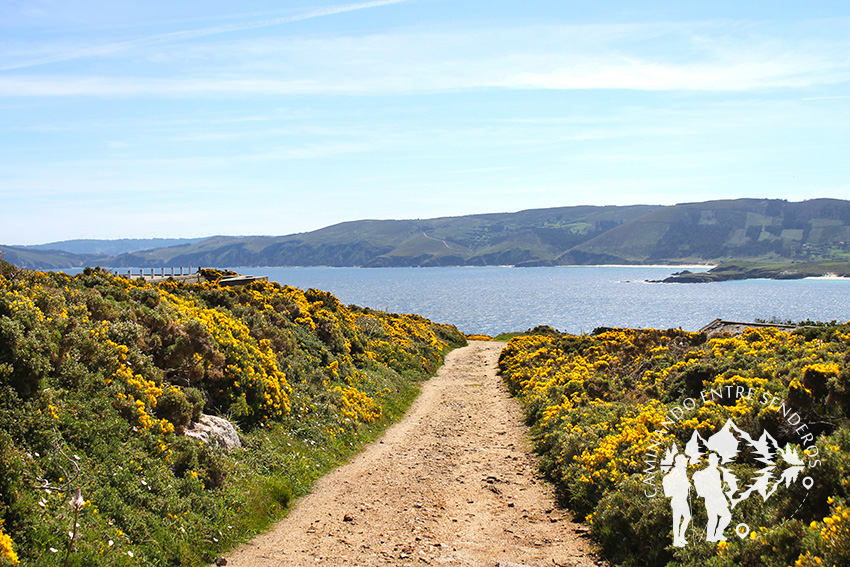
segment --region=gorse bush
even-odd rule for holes
[[[331,294],[259,281],[233,289],[215,284],[221,273],[210,272],[211,281],[196,286],[172,282],[155,285],[91,269],[77,275],[6,270],[0,276],[0,564],[59,565],[68,557],[68,565],[200,565],[279,517],[292,498],[304,493],[311,482],[400,415],[416,391],[418,381],[434,372],[448,348],[466,343],[457,329],[414,317],[343,306]],[[227,417],[239,426],[243,447],[228,452],[180,435],[202,412]],[[68,506],[75,488],[82,490],[82,506]]]
[[[544,333],[513,338],[500,357],[500,367],[512,391],[523,401],[544,472],[556,483],[563,501],[591,523],[591,532],[610,559],[629,565],[702,565],[725,566],[850,565],[850,511],[846,508],[850,489],[850,364],[850,325],[823,325],[795,333],[768,328],[749,329],[740,336],[721,336],[708,340],[704,335],[673,330],[603,330],[591,336]],[[660,491],[661,473],[654,467],[665,454],[657,447],[699,448],[697,433],[703,441],[724,428],[729,420],[744,431],[767,432],[780,447],[804,456],[803,474],[790,474],[769,498],[754,494],[735,507],[727,541],[707,542],[705,507],[691,504],[691,540],[687,546],[673,546],[671,501]],[[746,453],[732,466],[741,480],[755,483],[764,466],[755,453]],[[692,472],[705,465],[692,459],[688,470]],[[744,535],[743,539],[733,532],[737,524]],[[805,475],[805,487],[798,477]]]

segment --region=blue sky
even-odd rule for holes
[[[850,198],[850,4],[845,1],[562,1],[366,0],[358,2],[256,1],[0,0],[0,244],[33,244],[75,238],[133,238],[296,233],[359,218],[416,218],[587,204],[664,204],[720,198],[767,197],[796,201],[818,197]]]

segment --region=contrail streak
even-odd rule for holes
[[[13,64],[0,65],[0,71],[4,71],[27,68],[53,63],[116,53],[137,48],[199,38],[218,34],[262,28],[371,8],[402,3],[409,0],[374,0],[365,2],[323,7],[300,14],[255,21],[246,23],[223,25],[194,30],[172,32],[97,46],[70,50],[63,53]]]

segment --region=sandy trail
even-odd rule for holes
[[[504,343],[471,341],[469,346],[450,353],[436,377],[428,381],[407,416],[353,460],[320,480],[312,494],[302,499],[282,522],[225,558],[230,566],[244,567],[371,566],[495,566],[501,563],[541,566],[565,565],[583,567],[597,564],[588,541],[579,535],[586,530],[570,521],[569,514],[555,506],[551,488],[539,479],[518,403],[510,398],[497,372],[497,357]]]

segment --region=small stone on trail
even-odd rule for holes
[[[345,514],[343,518],[343,521],[346,522],[353,522],[355,518],[353,515],[349,514]]]

